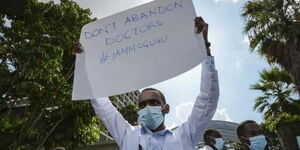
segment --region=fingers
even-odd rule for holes
[[[202,24],[203,27],[201,31],[203,32],[208,31],[208,25],[209,24],[206,23]]]
[[[200,32],[206,33],[208,30],[208,24],[207,23],[204,23],[200,24],[196,26],[195,25],[197,32],[198,33],[202,33]]]
[[[205,23],[204,19],[200,16],[198,17],[197,17],[194,19],[195,23]]]
[[[73,45],[72,54],[76,55],[74,54],[78,53],[82,53],[83,51],[83,49],[80,43],[79,42],[75,42]]]
[[[207,25],[202,17],[197,17],[194,19],[196,31],[198,33],[204,32],[203,31],[208,29],[208,23]]]

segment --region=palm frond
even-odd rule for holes
[[[253,107],[253,109],[259,111],[257,112],[265,113],[265,116],[273,116],[284,111],[284,110],[288,110],[288,105],[292,104],[294,100],[293,95],[296,91],[295,85],[292,82],[292,80],[289,74],[278,67],[274,66],[273,67],[273,68],[269,70],[264,69],[260,73],[260,79],[258,83],[251,85],[251,89],[261,91],[262,95],[255,99],[255,103]]]

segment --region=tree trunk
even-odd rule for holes
[[[289,54],[288,58],[290,62],[282,66],[290,73],[290,74],[295,84],[299,95],[300,95],[300,35],[299,35],[291,41],[289,42],[288,46]]]
[[[43,148],[44,143],[48,140],[48,138],[56,128],[66,117],[65,115],[63,118],[62,118],[57,122],[56,123],[50,130],[47,134],[43,139],[39,146],[38,145],[37,150],[42,150]]]
[[[297,141],[296,136],[300,136],[300,123],[298,122],[294,122],[290,123],[280,123],[277,127],[277,135],[278,133],[280,143],[284,150],[299,150],[298,144]]]

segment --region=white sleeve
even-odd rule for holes
[[[129,132],[133,130],[132,126],[126,121],[123,117],[112,104],[108,97],[104,98],[100,98],[92,100],[91,99],[91,103],[93,107],[95,112],[102,121],[105,126],[116,142],[121,148],[126,132]]]
[[[202,64],[201,82],[200,89],[200,94],[197,98],[193,108],[191,114],[188,119],[188,121],[182,124],[183,125],[178,128],[178,134],[182,135],[186,142],[191,142],[194,148],[199,142],[204,132],[204,131],[207,127],[208,122],[211,120],[216,110],[219,96],[219,91],[218,76],[217,71],[214,66],[214,61],[213,57],[208,57]]]

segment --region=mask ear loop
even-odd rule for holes
[[[162,107],[162,111],[166,106],[167,104],[166,104]]]
[[[162,108],[161,112],[162,111],[163,114],[163,111],[165,108],[167,104],[165,104]],[[165,117],[164,114],[163,116]]]

